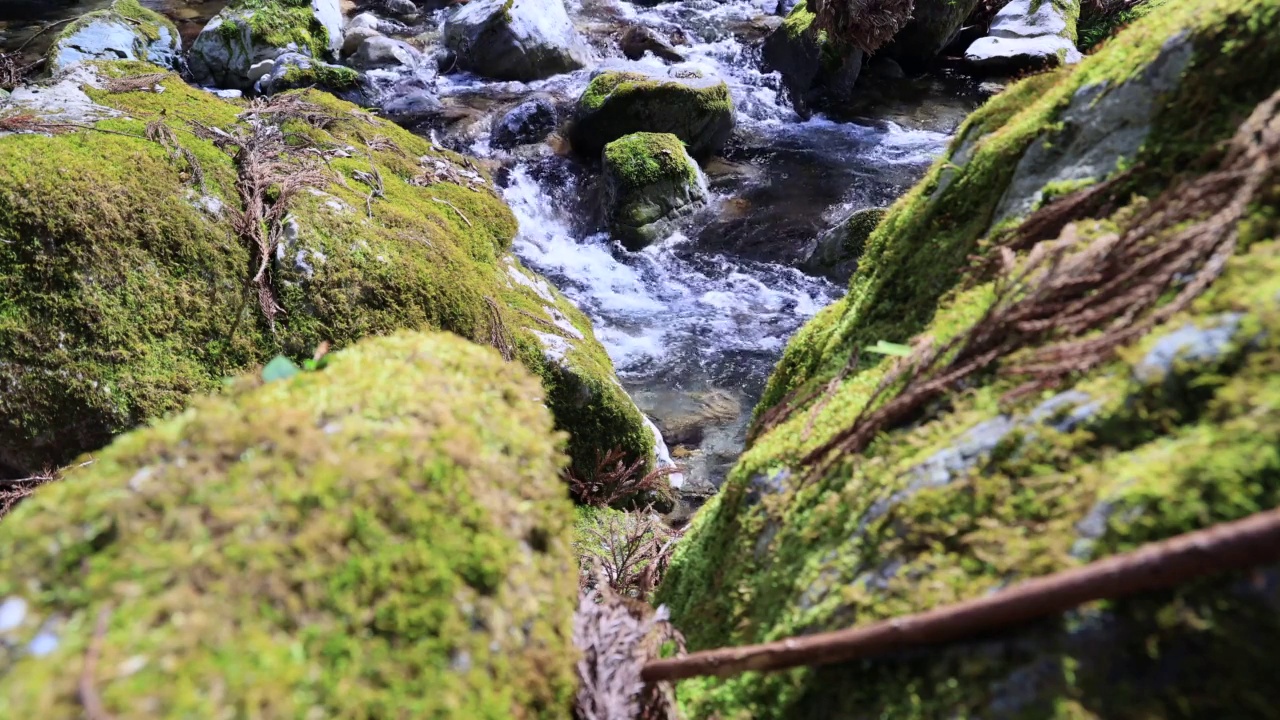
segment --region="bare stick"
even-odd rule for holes
[[[1038,618],[1058,614],[1090,601],[1119,598],[1154,590],[1167,589],[1205,576],[1252,567],[1280,560],[1280,508],[1147,545],[1132,552],[1117,555],[1080,567],[1022,582],[996,594],[952,604],[921,613],[842,630],[750,646],[712,650],[646,664],[641,677],[648,682],[707,676],[730,676],[749,671],[773,671],[806,666],[819,666],[876,656],[913,647],[941,644],[996,630],[1006,629]]]
[[[433,200],[448,206],[454,210],[469,227],[473,227],[472,223],[467,217],[457,206],[450,202],[436,197],[432,197]]]
[[[112,720],[112,716],[107,712],[97,691],[94,679],[97,662],[101,651],[102,642],[106,633],[111,611],[109,607],[105,607],[99,613],[93,635],[88,646],[78,686],[79,698],[89,720]]]

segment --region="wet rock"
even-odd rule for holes
[[[574,151],[591,157],[601,152],[606,144],[631,133],[670,133],[682,140],[693,157],[706,157],[720,149],[731,135],[735,122],[734,109],[727,85],[718,78],[702,77],[700,73],[672,68],[665,73],[608,70],[594,77],[579,100],[575,120],[569,132]]]
[[[496,148],[507,149],[520,145],[536,143],[540,142],[555,129],[557,122],[556,108],[550,97],[545,95],[535,95],[495,118],[491,132],[491,145]]]
[[[157,13],[142,7],[136,0],[116,0],[109,9],[88,14],[73,23],[60,33],[49,51],[48,68],[55,73],[64,70],[77,63],[93,60],[143,60],[167,68],[176,67],[181,51],[181,38],[174,24]]]
[[[911,70],[923,69],[931,64],[962,28],[964,22],[977,6],[979,0],[918,0],[914,5],[911,19],[894,38],[891,44],[883,52]],[[1049,4],[1050,0],[1045,0],[1045,4]]]
[[[1086,85],[1077,90],[1058,122],[1033,142],[1021,158],[996,211],[993,227],[1008,219],[1027,215],[1042,201],[1046,188],[1056,183],[1099,181],[1113,173],[1123,161],[1134,157],[1149,133],[1153,116],[1161,107],[1161,99],[1177,87],[1195,50],[1185,34],[1175,36],[1166,41],[1158,57],[1135,76],[1122,84],[1098,83]]]
[[[965,53],[965,59],[971,66],[985,71],[1016,72],[1073,64],[1083,59],[1075,44],[1077,18],[1080,11],[1079,0],[1052,2],[1036,0],[1013,0],[998,12],[992,23],[988,35],[973,42]]]
[[[93,67],[80,64],[44,83],[16,87],[8,98],[6,107],[39,116],[43,120],[58,122],[89,123],[120,115],[118,111],[98,104],[85,92],[85,88],[102,88],[102,81]]]
[[[635,133],[609,143],[602,152],[608,211],[611,230],[626,247],[633,250],[641,249],[670,233],[676,220],[687,215],[707,200],[707,192],[696,164],[688,154],[678,137],[666,133]]]
[[[385,16],[408,22],[416,20],[420,15],[420,11],[417,5],[411,0],[369,0],[361,4],[361,10],[373,9]]]
[[[811,254],[800,268],[806,272],[826,277],[838,282],[846,282],[856,268],[858,259],[861,255],[867,239],[888,211],[882,208],[871,208],[858,211],[818,238]]]
[[[417,49],[405,42],[381,36],[374,36],[363,41],[347,61],[351,67],[361,70],[396,68],[411,69],[422,65],[422,55]]]
[[[459,68],[488,77],[503,80],[531,81],[579,69],[585,66],[592,57],[591,51],[570,20],[562,0],[474,0],[453,10],[446,19],[443,33],[445,46],[455,54]]]
[[[394,86],[394,92],[387,95],[383,101],[378,103],[384,117],[402,126],[412,126],[435,118],[442,111],[443,106],[435,90],[420,78],[410,78]]]
[[[319,61],[299,53],[287,53],[261,64],[263,72],[260,78],[255,81],[255,92],[266,95],[304,87],[316,87],[348,99],[353,99],[358,91],[359,75],[352,69]]]
[[[187,60],[194,82],[201,85],[246,90],[251,89],[256,81],[250,75],[250,69],[266,60],[271,60],[290,52],[307,55],[318,60],[337,56],[343,46],[342,18],[338,0],[311,0],[310,5],[297,5],[281,0],[243,0],[227,6],[204,28],[193,44]]]
[[[359,27],[349,27],[346,32],[344,38],[344,43],[341,54],[343,58],[349,57],[360,47],[363,42],[371,38],[380,37],[383,35],[374,27],[361,26]]]
[[[819,101],[826,95],[836,102],[850,98],[862,67],[864,54],[858,48],[841,46],[813,27],[814,14],[805,2],[801,2],[792,10],[783,23],[766,37],[761,49],[763,59],[767,67],[780,73],[791,96],[800,108]]]
[[[628,28],[623,34],[619,42],[619,46],[625,57],[631,60],[639,60],[647,53],[651,53],[656,57],[672,62],[684,62],[685,58],[673,48],[664,40],[658,37],[652,29],[642,26],[636,25]]]

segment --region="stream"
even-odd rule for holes
[[[596,67],[532,83],[496,82],[461,72],[429,77],[445,106],[446,121],[414,130],[431,134],[442,144],[492,161],[504,195],[520,222],[514,250],[526,264],[547,276],[591,317],[627,391],[661,429],[673,454],[684,467],[686,493],[695,500],[712,494],[742,450],[750,412],[791,334],[819,310],[840,297],[844,287],[797,270],[819,235],[858,209],[885,206],[911,186],[946,145],[961,120],[983,99],[976,81],[942,75],[900,80],[888,99],[848,117],[801,116],[790,106],[778,75],[761,70],[758,43],[779,21],[777,0],[681,0],[650,7],[614,0],[569,0],[568,11],[608,67],[663,67],[653,55],[628,62],[615,47],[618,29],[638,22],[666,36],[691,67],[728,81],[737,112],[737,130],[722,156],[704,165],[713,200],[670,237],[640,252],[629,252],[609,236],[598,216],[598,168],[550,147],[509,156],[490,147],[488,130],[492,117],[533,92],[545,93],[565,105],[581,94]],[[109,5],[109,0],[0,0],[0,47],[17,48],[50,23]],[[175,20],[188,43],[223,3],[142,0]],[[38,54],[54,32],[31,41],[26,51]],[[438,25],[440,11],[414,31]]]

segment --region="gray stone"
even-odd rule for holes
[[[269,71],[255,82],[254,89],[258,94],[268,95],[302,87],[318,87],[342,96],[354,99],[343,94],[355,92],[358,87],[358,75],[352,69],[322,62],[300,53],[285,53],[270,61],[264,61],[269,64]]]
[[[412,69],[421,65],[422,55],[417,49],[405,42],[381,36],[375,36],[364,40],[357,49],[348,59],[348,65],[360,70],[396,68]]]
[[[1121,84],[1097,83],[1079,88],[1053,128],[1034,140],[1020,160],[996,211],[993,226],[1007,220],[1025,217],[1042,201],[1044,188],[1053,183],[1067,181],[1102,180],[1115,171],[1119,164],[1135,155],[1148,135],[1155,112],[1161,107],[1164,96],[1177,88],[1183,72],[1193,55],[1194,49],[1185,32],[1166,41],[1158,57],[1136,76]]]
[[[181,51],[181,39],[172,23],[158,15],[146,20],[139,20],[123,15],[117,4],[106,10],[89,14],[74,23],[59,35],[49,51],[48,67],[54,73],[65,70],[78,63],[94,60],[143,60],[167,68],[176,67]],[[156,39],[149,37],[148,32],[155,33]]]
[[[839,102],[850,100],[863,66],[864,53],[856,48],[838,51],[823,43],[813,31],[795,33],[786,25],[782,25],[767,36],[761,46],[762,59],[768,68],[778,72],[793,100],[801,109],[808,104],[818,102],[824,97]],[[834,64],[829,59],[833,53],[838,54],[839,62]]]
[[[1160,381],[1174,371],[1176,363],[1183,362],[1205,365],[1220,359],[1231,346],[1233,340],[1239,330],[1243,313],[1226,313],[1213,318],[1203,327],[1192,324],[1185,325],[1161,337],[1134,367],[1133,375],[1139,382],[1148,383]]]
[[[965,54],[966,61],[979,69],[1013,72],[1078,63],[1083,57],[1075,46],[1076,22],[1079,12],[1079,0],[1072,0],[1072,7],[1061,7],[1058,3],[1045,0],[1013,0],[998,12],[993,21],[988,35],[972,43]]]
[[[383,35],[375,28],[362,26],[360,27],[349,27],[344,36],[344,43],[341,55],[345,58],[353,54],[361,45],[366,40]]]
[[[251,69],[266,60],[273,60],[285,53],[297,53],[310,54],[309,49],[291,43],[285,47],[276,47],[253,35],[251,24],[256,11],[252,9],[243,9],[234,3],[224,9],[207,24],[195,41],[188,56],[188,66],[193,79],[199,85],[246,90],[252,89],[259,79],[251,76]],[[326,57],[337,57],[343,45],[342,18],[338,0],[311,0],[311,11],[316,21],[325,29],[327,36]]]
[[[410,126],[432,119],[439,115],[443,107],[434,90],[419,80],[412,78],[397,86],[397,92],[388,96],[378,104],[384,116],[401,125]]]
[[[488,77],[504,80],[532,81],[579,69],[586,66],[592,57],[592,52],[569,18],[562,0],[473,0],[453,9],[446,20],[443,33],[445,46],[455,54],[460,68]]]
[[[555,129],[557,122],[557,115],[555,107],[550,97],[543,95],[535,95],[517,105],[495,119],[491,133],[491,145],[496,148],[505,149],[521,145],[541,142]]]
[[[8,107],[38,116],[45,120],[57,122],[92,123],[103,119],[120,116],[119,112],[96,103],[85,93],[84,87],[102,88],[101,80],[91,66],[77,65],[46,83],[16,87],[9,98]]]
[[[631,60],[638,60],[644,57],[646,53],[651,53],[656,57],[672,62],[684,62],[685,58],[668,43],[656,35],[649,27],[634,25],[626,29],[619,41],[619,46],[625,57]]]

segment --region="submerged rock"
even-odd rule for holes
[[[966,62],[981,70],[1011,72],[1046,68],[1077,63],[1083,58],[1076,46],[1077,21],[1080,11],[1080,0],[1013,0],[998,12],[993,21],[988,35],[973,42],[965,52]]]
[[[446,19],[443,32],[444,44],[456,55],[459,68],[488,77],[503,80],[532,81],[586,67],[592,55],[585,41],[577,31],[567,13],[562,0],[474,0],[452,10]]]
[[[182,409],[190,397],[220,388],[222,380],[282,352],[301,361],[325,341],[340,349],[364,337],[407,328],[441,329],[497,348],[544,378],[546,396],[576,462],[593,463],[598,454],[619,446],[632,457],[652,458],[654,445],[642,415],[619,386],[612,365],[581,311],[509,254],[517,222],[485,177],[460,156],[321,92],[279,96],[279,110],[245,114],[245,105],[226,102],[167,75],[154,86],[126,92],[107,91],[103,78],[156,73],[153,65],[79,64],[57,87],[20,89],[12,100],[33,115],[92,123],[109,117],[117,133],[5,134],[0,144],[0,289],[5,300],[0,332],[0,466],[25,473],[62,464],[141,423]],[[266,229],[279,239],[267,260],[269,282],[255,289],[246,273],[258,266],[256,241],[237,232],[234,212],[243,207],[237,159],[214,143],[217,138],[267,132],[278,122],[288,122],[296,143],[343,150],[323,163],[304,150],[284,153],[282,176],[304,175],[312,180],[289,199],[287,222]],[[174,136],[164,144],[145,139],[149,122],[162,123]],[[544,335],[560,345],[554,363],[544,349]],[[573,382],[559,382],[565,368],[575,373]]]
[[[262,74],[259,70],[255,78],[253,68],[289,52],[301,53],[318,60],[337,57],[343,45],[342,18],[338,0],[236,0],[225,8],[207,25],[194,42],[188,57],[189,69],[196,84],[249,91]]]
[[[501,149],[508,149],[516,146],[541,142],[555,129],[558,121],[555,105],[551,98],[545,95],[534,95],[494,119],[491,134],[491,146]]]
[[[640,132],[673,134],[681,140],[695,157],[705,157],[721,149],[732,133],[735,122],[734,108],[727,85],[721,79],[705,77],[695,73],[675,74],[644,73],[611,70],[595,75],[578,102],[577,113],[570,130],[570,140],[575,151],[590,157],[600,153],[608,143],[629,134]]]
[[[97,690],[112,717],[223,717],[249,705],[270,717],[355,717],[382,710],[428,717],[567,718],[574,683],[571,622],[576,595],[571,506],[559,477],[565,460],[537,379],[488,350],[446,333],[404,333],[364,342],[328,357],[322,369],[271,382],[244,379],[227,395],[198,400],[186,413],[119,438],[89,465],[42,489],[0,524],[0,703],[10,717],[72,717],[81,712],[70,664],[80,663],[99,623]],[[9,653],[10,642],[32,644],[31,653]],[[189,692],[191,687],[218,687],[218,692]],[[227,673],[228,657],[240,671]]]
[[[181,52],[181,38],[173,23],[159,14],[141,6],[136,0],[115,0],[109,9],[87,14],[71,24],[58,35],[48,53],[48,69],[56,74],[78,63],[93,60],[141,60],[168,68],[176,68]]]
[[[669,133],[634,133],[609,143],[603,150],[603,166],[611,231],[631,250],[641,249],[670,233],[675,221],[706,201],[707,191],[696,164],[686,151],[680,139]]]
[[[1280,381],[1280,222],[1276,215],[1277,136],[1280,120],[1280,4],[1275,0],[1170,0],[1074,66],[1027,77],[993,98],[965,122],[950,149],[871,232],[845,297],[822,311],[792,338],[755,414],[767,419],[719,492],[693,520],[654,599],[667,605],[693,651],[813,635],[934,610],[1157,541],[1280,506]],[[826,667],[682,682],[676,691],[689,718],[753,718],[1270,717],[1275,707],[1264,697],[1280,638],[1280,568],[1273,564],[1004,628],[973,639]],[[920,377],[874,355],[881,342],[906,344],[944,358]],[[1043,303],[1012,306],[1009,280],[1043,259]],[[1220,183],[1246,166],[1261,170],[1260,185]],[[1071,349],[1104,347],[1115,351],[1084,359]],[[1136,261],[1164,268],[1126,276]],[[1084,181],[1092,192],[1065,201]],[[945,366],[949,352],[973,353]],[[1018,320],[1040,313],[1040,327]],[[1182,291],[1195,300],[1170,306]],[[1090,178],[1071,174],[1089,164]]]
[[[857,262],[865,248],[866,241],[888,212],[882,208],[869,208],[858,211],[818,238],[812,251],[801,267],[806,272],[823,276],[841,283],[847,282],[857,266]]]

